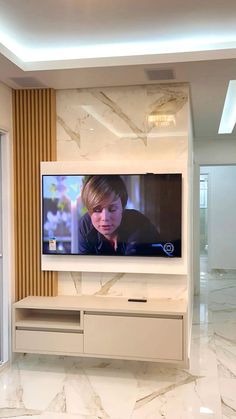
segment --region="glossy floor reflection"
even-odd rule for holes
[[[209,362],[215,358],[216,364],[216,369],[219,392],[221,403],[222,418],[236,418],[236,270],[225,271],[223,270],[214,270],[207,273],[207,259],[201,259],[201,293],[200,298],[195,298],[194,323],[193,330],[198,329],[201,334],[207,336],[207,345],[208,349],[212,354],[209,359]],[[202,354],[199,358],[199,363],[202,356]],[[193,340],[194,341],[195,332],[194,331]]]
[[[0,374],[0,417],[22,419],[29,418],[59,419],[153,419],[228,418],[236,418],[236,271],[215,271],[207,274],[204,264],[201,274],[201,295],[195,299],[192,336],[190,369],[186,370],[169,367],[152,363],[90,359],[83,359],[68,357],[38,356],[31,355],[19,356],[13,365]]]

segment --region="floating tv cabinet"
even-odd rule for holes
[[[59,296],[55,297],[28,297],[13,304],[13,347],[15,352],[45,354],[100,357],[176,363],[187,366],[187,305],[185,300],[150,299],[146,302],[128,302],[128,299],[121,297],[79,296]]]

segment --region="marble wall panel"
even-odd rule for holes
[[[57,92],[57,161],[113,161],[134,162],[145,160],[188,160],[188,115],[189,105],[187,84],[151,84],[153,85],[120,87],[62,90]],[[172,293],[185,296],[186,288],[181,279],[172,277],[172,285],[175,284],[175,290],[171,292],[167,285],[167,281],[160,280],[152,275],[147,275],[104,273],[84,273],[60,272],[59,277],[59,294],[95,294],[124,296],[125,295],[149,296],[156,297],[163,295],[174,297]],[[169,126],[159,127],[148,121],[148,115],[162,112],[166,114],[172,113],[175,117],[175,123]]]

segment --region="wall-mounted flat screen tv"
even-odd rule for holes
[[[181,191],[182,183],[182,174],[160,174],[146,173],[148,174],[100,175],[42,175],[42,254],[47,255],[92,255],[101,256],[105,255],[135,257],[181,257],[181,245],[182,195]]]

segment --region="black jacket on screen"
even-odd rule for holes
[[[83,215],[79,222],[79,249],[78,247],[79,254],[100,255],[124,255],[131,256],[140,255],[153,256],[157,255],[157,252],[164,253],[162,247],[159,247],[159,235],[154,225],[150,222],[148,218],[139,211],[131,209],[125,209],[123,212],[122,220],[117,232],[118,237],[117,242],[117,249],[115,250],[104,236],[95,229],[92,223],[90,215],[87,213]]]

